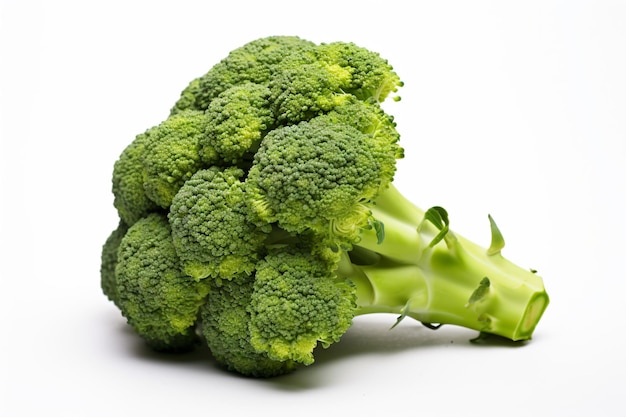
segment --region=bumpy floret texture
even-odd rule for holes
[[[144,187],[144,177],[143,156],[149,132],[149,131],[138,135],[124,150],[114,165],[112,181],[112,189],[114,196],[114,205],[117,210],[119,216],[126,225],[131,225],[143,217],[157,208],[157,204],[147,196]]]
[[[200,141],[200,152],[203,162],[208,165],[234,165],[246,159],[251,159],[262,138],[274,125],[274,118],[268,102],[270,93],[269,89],[262,85],[250,83],[230,87],[211,102],[206,112],[208,125]]]
[[[320,45],[317,51],[321,61],[340,67],[350,73],[349,82],[342,88],[347,92],[362,100],[373,98],[377,101],[382,102],[390,94],[396,91],[402,83],[396,73],[390,70],[387,62],[380,59],[377,53],[358,47],[351,43],[339,42],[335,42],[328,44]]]
[[[258,266],[250,304],[251,316],[251,343],[258,351],[267,352],[268,357],[280,361],[292,361],[308,365],[314,362],[313,351],[319,342],[326,347],[337,341],[351,325],[356,307],[356,297],[355,288],[345,281],[338,279],[334,273],[335,265],[312,254],[308,248],[290,247],[272,250]]]
[[[182,350],[191,348],[195,340],[195,327],[199,310],[208,292],[208,284],[192,280],[181,270],[180,262],[173,245],[169,223],[163,214],[153,213],[143,218],[130,227],[121,240],[118,250],[118,260],[115,270],[119,307],[129,323],[155,350]]]
[[[119,307],[119,301],[117,285],[117,280],[115,271],[118,261],[118,252],[122,239],[125,235],[127,233],[128,227],[122,220],[117,227],[107,239],[103,246],[101,256],[101,267],[100,271],[101,275],[101,288],[106,296]]]
[[[192,178],[186,182],[174,198],[169,214],[174,246],[180,257],[183,269],[189,276],[198,279],[209,277],[229,279],[242,273],[252,274],[266,238],[271,229],[269,225],[258,225],[253,222],[248,207],[243,183],[239,180],[244,174],[240,169],[231,167],[223,170],[214,167],[196,172]]]
[[[260,351],[251,345],[250,329],[251,315],[249,307],[254,289],[254,280],[252,276],[243,274],[213,285],[211,291],[211,295],[201,310],[202,332],[214,357],[228,369],[245,375],[259,377],[270,377],[280,375],[294,370],[298,364],[292,360],[272,360],[265,351]]]
[[[180,113],[169,118],[159,125],[151,130],[145,142],[145,148],[142,155],[143,169],[143,186],[147,197],[163,208],[168,208],[171,204],[173,198],[183,184],[201,167],[198,148],[200,138],[204,136],[208,120],[203,112],[190,110]]]
[[[367,144],[368,137],[347,123],[333,123],[323,116],[307,122],[274,130],[267,135],[258,153],[248,178],[257,214],[268,222],[277,222],[283,229],[297,233],[303,233],[309,230],[326,235],[330,228],[335,236],[345,236],[345,240],[354,240],[367,219],[367,214],[358,203],[373,199],[380,189],[392,179],[382,177],[384,163],[394,164],[395,160],[381,160]],[[364,216],[361,221],[355,221],[355,216]]]
[[[192,81],[186,89],[181,93],[181,97],[173,108],[171,113],[176,113],[185,109],[190,109],[206,110],[210,104],[217,96],[231,87],[249,82],[262,85],[267,85],[275,74],[281,70],[280,63],[285,59],[295,55],[304,56],[309,55],[313,57],[317,47],[314,43],[292,36],[274,36],[256,40],[230,52],[228,56],[213,67],[204,75]]]
[[[310,64],[296,65],[285,70],[272,79],[269,85],[273,109],[279,120],[283,122],[292,123],[309,119],[329,111],[349,99],[349,95],[345,94],[342,88],[350,83],[350,73],[337,65],[331,66],[317,61]]]

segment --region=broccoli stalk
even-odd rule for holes
[[[380,195],[371,208],[373,218],[385,226],[362,231],[362,238],[349,254],[342,259],[337,270],[338,276],[350,279],[357,287],[357,315],[372,313],[393,313],[399,315],[397,323],[408,316],[431,327],[435,324],[453,324],[504,337],[516,341],[529,339],[549,301],[541,279],[534,271],[524,269],[504,258],[501,253],[504,243],[501,233],[490,215],[492,241],[489,248],[484,248],[449,230],[447,215],[444,209],[437,207],[424,211],[409,202],[395,187],[391,187]]]

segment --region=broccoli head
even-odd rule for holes
[[[391,96],[394,100],[402,82],[390,64],[377,53],[348,42],[318,44],[292,36],[275,36],[255,40],[236,49],[203,75],[188,84],[164,121],[137,136],[122,152],[113,169],[113,203],[121,220],[102,246],[101,288],[141,337],[155,350],[178,351],[192,348],[200,338],[206,342],[216,361],[228,370],[255,377],[277,376],[315,362],[315,349],[336,344],[349,329],[356,315],[388,312],[396,317],[393,328],[408,317],[433,328],[443,324],[461,326],[517,341],[529,340],[550,300],[536,271],[518,266],[502,256],[504,238],[492,217],[488,216],[492,239],[489,245],[480,246],[452,230],[447,210],[437,206],[423,210],[405,198],[394,185],[397,159],[405,157],[396,123],[380,104]]]

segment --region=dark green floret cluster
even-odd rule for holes
[[[102,246],[101,288],[138,334],[156,351],[184,352],[206,342],[216,361],[227,369],[249,376],[268,377],[283,374],[314,362],[315,349],[337,343],[358,314],[391,313],[393,327],[407,316],[429,326],[445,324],[462,326],[513,340],[529,340],[549,301],[541,278],[533,271],[514,265],[500,254],[505,241],[491,216],[492,242],[486,249],[451,231],[447,212],[439,206],[424,211],[407,200],[393,185],[397,160],[404,157],[394,119],[380,105],[388,98],[396,99],[402,82],[390,64],[377,53],[348,42],[318,44],[295,37],[279,36],[257,39],[233,51],[203,75],[188,84],[164,121],[140,134],[123,150],[113,169],[112,190],[120,223]]]

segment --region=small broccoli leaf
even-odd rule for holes
[[[373,228],[376,233],[377,239],[377,244],[382,244],[385,235],[384,224],[384,223],[375,219],[370,219],[370,224]]]
[[[487,251],[487,255],[491,256],[494,255],[499,254],[504,247],[505,243],[503,236],[491,215],[488,216],[490,222],[491,234],[491,243],[489,248]]]
[[[427,210],[424,216],[424,221],[428,221],[434,225],[439,231],[439,232],[431,241],[428,246],[433,247],[446,237],[449,231],[449,220],[447,211],[443,208],[438,206],[434,206]]]
[[[391,326],[390,330],[394,329],[401,321],[405,319],[410,310],[410,300],[409,300],[402,309],[400,315],[397,319],[395,323]]]
[[[486,297],[489,292],[490,288],[490,281],[488,277],[484,277],[480,282],[478,287],[474,291],[467,302],[466,307],[469,307],[480,301]]]
[[[424,219],[430,221],[434,225],[440,230],[443,230],[447,225],[448,227],[449,221],[447,211],[443,208],[439,206],[434,206],[426,211]]]

